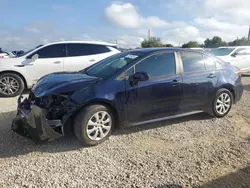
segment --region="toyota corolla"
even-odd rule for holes
[[[15,132],[32,139],[37,143],[49,141],[59,138],[72,131],[82,144],[86,146],[91,146],[96,145],[102,142],[110,136],[113,129],[122,126],[130,126],[149,123],[198,113],[205,112],[215,117],[220,118],[228,114],[233,104],[237,103],[241,98],[243,91],[243,86],[241,80],[241,74],[236,68],[212,55],[202,51],[191,50],[178,48],[151,48],[130,51],[117,54],[107,58],[81,71],[75,72],[65,72],[50,74],[41,78],[33,87],[27,99],[21,95],[18,100],[18,112],[16,117],[13,121],[12,128]]]

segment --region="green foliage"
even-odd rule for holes
[[[141,43],[141,47],[143,48],[158,47],[162,47],[163,45],[161,42],[160,38],[155,37],[151,37],[149,40],[145,40]]]
[[[228,44],[219,37],[217,36],[215,36],[211,39],[206,39],[204,42],[204,46],[207,48],[214,48],[222,46],[227,46]]]
[[[162,46],[167,47],[175,47],[171,44],[165,44]]]
[[[221,37],[217,36],[215,36],[211,39],[207,38],[204,42],[204,44],[200,44],[196,41],[189,41],[189,42],[182,45],[183,48],[195,48],[199,47],[206,48],[216,48],[222,46],[245,46],[250,45],[250,42],[244,37],[240,39],[237,39],[233,41],[227,42],[223,41]],[[173,45],[171,44],[163,44],[160,39],[160,38],[155,37],[151,37],[149,40],[145,40],[141,43],[141,47],[143,48],[158,47],[173,47]]]
[[[196,41],[191,41],[182,45],[182,48],[194,48],[202,46]]]
[[[243,37],[244,38],[233,40],[235,41],[229,42],[228,41],[228,45],[231,46],[245,46],[250,45],[249,40],[248,42],[247,38]]]

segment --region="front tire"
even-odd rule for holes
[[[212,107],[212,115],[218,118],[224,117],[225,116],[230,112],[233,102],[233,96],[231,92],[228,90],[223,88],[218,90],[214,99]]]
[[[99,144],[105,141],[111,134],[114,124],[114,118],[112,113],[110,109],[105,106],[101,105],[92,105],[87,107],[80,111],[78,115],[76,116],[74,124],[74,132],[79,141],[85,146],[94,146]]]
[[[14,97],[20,95],[21,93],[24,89],[24,82],[20,76],[16,74],[12,73],[2,73],[4,74],[0,74],[0,95],[3,97]]]

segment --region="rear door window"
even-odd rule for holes
[[[67,57],[82,56],[94,55],[108,52],[110,51],[107,47],[103,45],[91,44],[72,43],[70,43],[68,44],[67,45]]]
[[[183,65],[183,71],[186,72],[192,72],[201,71],[205,71],[205,65],[202,54],[200,53],[191,52],[187,52],[183,51],[184,52],[180,52],[181,57]]]

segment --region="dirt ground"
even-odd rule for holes
[[[0,99],[0,187],[140,187],[175,188],[188,187],[221,188],[225,187],[229,188],[250,187],[250,77],[243,77],[245,88],[242,100],[234,106],[228,116],[220,119],[211,118],[205,114],[200,114],[154,124],[144,125],[123,130],[116,130],[109,140],[98,146],[89,148],[83,148],[74,137],[61,139],[44,145],[36,145],[31,141],[13,133],[10,129],[11,122],[16,112],[16,98]]]

